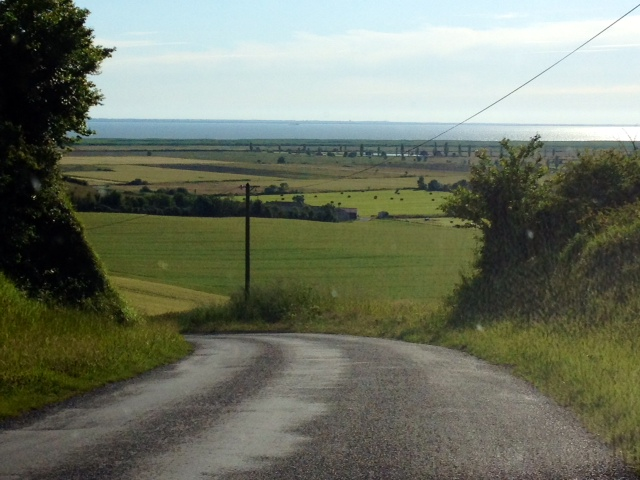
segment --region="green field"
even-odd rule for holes
[[[388,190],[352,191],[308,194],[304,195],[306,204],[317,206],[332,204],[337,207],[348,208],[357,208],[360,218],[375,216],[381,211],[385,211],[394,216],[413,216],[417,217],[434,216],[442,216],[442,212],[438,208],[449,193],[439,192],[429,192],[422,190],[409,189],[405,190]],[[294,195],[260,195],[260,199],[265,202],[278,201],[293,201]]]
[[[441,217],[438,207],[447,193],[416,191],[418,176],[450,185],[468,176],[465,160],[452,158],[420,163],[413,157],[394,157],[395,145],[385,148],[392,155],[386,160],[378,156],[348,157],[331,150],[356,150],[360,144],[347,145],[331,144],[322,146],[323,155],[317,155],[313,154],[297,153],[302,145],[274,145],[249,152],[246,146],[144,145],[82,146],[64,158],[61,164],[65,174],[87,182],[102,194],[111,189],[136,192],[142,187],[125,184],[139,178],[152,190],[185,188],[189,193],[238,195],[238,200],[244,200],[240,185],[248,182],[258,187],[254,194],[263,201],[292,201],[293,194],[304,194],[307,205],[319,206],[333,203],[336,207],[357,208],[360,218],[369,219],[384,211],[393,216],[416,218],[406,222],[360,222],[340,224],[260,219],[252,219],[252,280],[256,285],[282,279],[297,279],[341,295],[391,299],[415,299],[433,302],[450,292],[459,277],[459,272],[469,264],[475,243],[472,230],[451,228],[451,221],[438,218],[426,221],[424,217]],[[226,296],[244,285],[244,220],[238,219],[184,218],[105,214],[82,214],[88,237],[113,276],[167,284]],[[287,184],[287,195],[258,195],[267,186]],[[423,280],[437,277],[438,283]]]
[[[474,231],[432,224],[386,221],[339,223],[325,223],[294,220],[252,219],[252,283],[265,284],[280,280],[299,280],[341,296],[360,296],[369,298],[412,299],[435,303],[452,291],[461,271],[468,268],[475,244]],[[226,296],[244,285],[244,220],[237,218],[216,219],[149,216],[93,213],[81,215],[89,240],[112,275],[168,284]]]

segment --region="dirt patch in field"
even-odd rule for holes
[[[304,176],[299,171],[291,172],[283,169],[269,168],[261,168],[223,165],[201,164],[148,164],[147,167],[181,170],[205,172],[225,173],[234,174],[254,176],[280,176],[284,178],[294,178],[298,179]]]

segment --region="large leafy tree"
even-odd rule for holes
[[[0,5],[0,107],[0,120],[6,129],[8,124],[17,129],[28,144],[65,146],[71,142],[68,133],[90,134],[86,124],[89,108],[99,103],[102,99],[101,93],[89,79],[89,75],[98,73],[101,62],[112,54],[113,50],[94,45],[93,31],[84,25],[89,12],[75,6],[72,0],[1,0]]]
[[[75,6],[72,0],[0,0],[0,270],[32,294],[68,303],[96,303],[113,294],[62,191],[59,178],[58,163],[64,148],[70,145],[79,134],[90,134],[87,124],[89,109],[101,101],[101,94],[89,77],[98,73],[101,62],[112,54],[112,50],[94,45],[93,31],[85,25],[89,12]]]

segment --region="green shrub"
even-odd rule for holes
[[[247,297],[244,292],[237,292],[230,297],[230,310],[235,317],[248,321],[255,321],[268,323],[285,322],[294,320],[302,316],[317,314],[320,308],[321,299],[319,294],[313,288],[299,283],[279,282],[266,286],[254,287],[251,291],[251,295]]]
[[[540,156],[536,157],[536,152],[543,145],[535,135],[528,144],[514,147],[506,139],[500,142],[507,155],[501,158],[496,165],[486,151],[479,153],[479,163],[471,167],[471,176],[467,188],[457,188],[441,208],[447,216],[461,218],[471,222],[482,231],[483,236],[477,264],[482,274],[497,274],[526,260],[541,249],[544,236],[535,235],[542,230],[538,224],[538,214],[548,199],[548,185],[541,181],[547,170],[542,166]]]
[[[513,275],[507,271],[521,266],[535,258],[548,253],[562,251],[573,237],[598,222],[598,214],[636,202],[640,197],[640,157],[636,154],[631,156],[615,151],[582,154],[577,161],[568,164],[563,171],[552,178],[545,177],[547,172],[536,153],[542,144],[536,135],[527,145],[512,147],[506,139],[500,143],[506,155],[495,163],[485,151],[479,154],[480,162],[471,168],[471,177],[468,184],[455,190],[453,194],[441,207],[445,214],[467,220],[482,231],[482,244],[476,261],[482,275]]]
[[[197,331],[205,325],[209,331],[217,325],[242,324],[292,324],[298,321],[310,321],[317,317],[327,310],[332,298],[307,285],[292,281],[282,281],[263,286],[255,286],[251,289],[251,293],[248,297],[242,289],[232,294],[228,302],[224,304],[204,307],[182,314],[179,319],[183,329],[187,331]]]
[[[547,226],[548,231],[552,229],[558,243],[563,244],[590,224],[599,222],[598,215],[635,202],[640,198],[640,157],[637,153],[631,156],[618,151],[611,150],[595,153],[587,152],[581,155],[578,161],[570,163],[551,181],[553,189],[551,198],[545,216],[551,220]]]

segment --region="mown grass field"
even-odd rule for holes
[[[429,192],[422,190],[409,189],[405,190],[391,190],[353,191],[310,194],[304,195],[305,204],[317,206],[332,204],[337,207],[348,208],[357,208],[360,217],[367,217],[376,216],[380,211],[385,211],[394,216],[406,216],[421,217],[442,216],[442,212],[439,208],[447,194],[442,192]],[[294,195],[260,195],[260,199],[265,202],[276,201],[293,201]]]
[[[450,292],[458,280],[460,272],[468,268],[475,244],[474,231],[437,225],[390,221],[327,223],[273,219],[252,219],[252,283],[263,284],[278,280],[295,279],[342,296],[396,299],[411,299],[434,303]],[[212,219],[88,213],[80,216],[87,230],[87,236],[111,275],[167,284],[215,294],[228,295],[244,285],[244,218]]]

